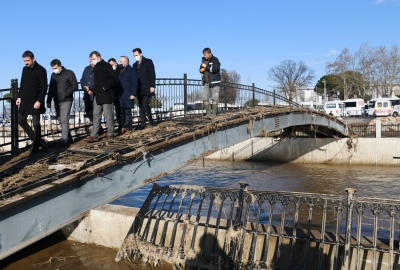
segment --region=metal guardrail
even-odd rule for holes
[[[250,190],[247,184],[240,182],[240,189],[181,185],[164,186],[154,185],[138,214],[131,229],[137,240],[146,242],[158,247],[165,247],[170,256],[178,254],[179,258],[186,259],[186,264],[195,266],[201,263],[211,266],[225,265],[229,269],[269,269],[268,261],[277,269],[294,269],[294,264],[308,270],[309,264],[318,262],[318,269],[326,269],[326,264],[333,260],[333,269],[349,269],[350,262],[352,269],[362,269],[366,259],[366,252],[372,252],[370,263],[373,269],[377,269],[379,256],[379,263],[383,263],[383,254],[387,252],[389,269],[393,269],[395,256],[400,255],[398,240],[400,229],[394,225],[400,206],[400,200],[389,200],[373,198],[354,197],[355,189],[346,189],[347,196],[294,192]],[[204,227],[204,236],[211,227],[215,233],[210,238],[203,237],[198,252],[195,252],[196,235],[200,226]],[[317,254],[310,255],[310,242],[318,243]],[[278,239],[273,253],[269,252],[271,236]],[[218,238],[225,234],[224,246],[218,251]],[[289,253],[289,261],[282,260],[284,250]],[[326,245],[330,246],[330,258],[325,253]],[[299,241],[303,243],[300,254],[297,254]],[[167,228],[170,235],[169,244],[166,240]],[[175,244],[176,238],[181,242]],[[196,254],[195,258],[191,255]]]
[[[153,119],[157,121],[203,114],[203,108],[201,95],[203,87],[201,80],[188,79],[185,73],[183,78],[161,78],[156,80],[156,96],[151,100],[151,105],[153,112]],[[18,126],[18,109],[15,104],[18,88],[18,80],[14,78],[11,82],[11,87],[7,89],[0,89],[0,103],[3,109],[0,113],[0,155],[19,152],[20,142],[25,142],[26,147],[31,144],[30,140],[24,132]],[[274,106],[277,102],[293,106],[299,106],[299,105],[283,96],[276,94],[275,91],[269,91],[258,88],[253,85],[245,85],[226,82],[221,82],[219,111],[237,110],[247,107],[255,107],[259,101],[268,101]],[[91,124],[88,118],[86,118],[83,98],[83,91],[80,89],[74,93],[74,98],[71,111],[70,128],[73,137],[81,136],[89,134],[91,128]],[[55,109],[47,109],[47,113],[42,115],[42,136],[56,140],[61,137],[61,128],[58,122],[55,118]],[[132,111],[134,123],[138,123],[138,109],[136,106]]]
[[[363,123],[354,123],[356,124],[351,124],[350,123],[352,132],[358,136],[358,137],[367,138],[376,138],[376,126],[375,124]],[[400,124],[382,124],[381,127],[381,138],[400,137]]]

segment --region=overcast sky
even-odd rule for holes
[[[243,85],[253,83],[260,88],[271,89],[274,83],[268,80],[267,73],[268,69],[286,59],[304,62],[316,71],[316,81],[325,74],[326,62],[334,60],[338,52],[347,47],[353,52],[365,41],[371,46],[385,45],[389,47],[398,43],[400,30],[398,20],[400,8],[400,2],[396,0],[285,0],[278,1],[264,0],[240,1],[236,0],[218,1],[186,1],[170,0],[136,1],[132,0],[104,1],[100,0],[36,1],[20,0],[18,1],[0,1],[1,20],[0,29],[0,89],[9,88],[12,77],[20,79],[23,62],[21,56],[25,50],[33,51],[38,62],[51,72],[50,61],[55,58],[59,58],[65,67],[74,71],[79,80],[92,50],[98,50],[105,60],[126,55],[133,61],[132,49],[139,46],[145,56],[154,60],[157,78],[181,78],[185,72],[189,78],[199,79],[198,67],[201,61],[203,47],[210,47],[214,55],[218,57],[224,69],[237,71],[241,76]]]

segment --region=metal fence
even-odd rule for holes
[[[355,124],[350,124],[352,132],[358,136],[358,137],[369,138],[376,138],[376,124],[362,123],[359,123]],[[400,123],[396,124],[382,124],[381,127],[381,138],[398,137],[400,137]]]
[[[157,121],[162,121],[166,119],[174,119],[182,117],[190,117],[203,114],[202,93],[203,86],[201,80],[188,79],[185,73],[182,78],[161,78],[156,80],[156,94],[150,104],[152,108],[153,119]],[[18,109],[15,103],[17,97],[18,87],[18,80],[14,78],[11,82],[11,88],[5,89],[0,89],[0,102],[2,110],[0,113],[0,154],[17,153],[22,147],[28,147],[31,143],[29,139],[22,129],[18,129]],[[256,107],[258,103],[274,105],[283,105],[298,106],[298,104],[272,91],[268,91],[254,86],[254,84],[248,85],[237,84],[224,81],[221,84],[219,106],[219,111],[238,110],[247,107]],[[83,97],[83,92],[81,89],[75,92],[70,117],[70,127],[72,136],[74,137],[86,135],[90,132],[91,124],[85,113]],[[49,140],[58,140],[61,136],[61,128],[55,114],[55,110],[52,106],[46,113],[41,115],[42,136]],[[134,125],[138,123],[139,115],[139,110],[137,104],[132,111]]]
[[[389,270],[396,266],[395,257],[399,258],[399,240],[398,212],[400,208],[400,201],[359,197],[354,196],[355,190],[346,188],[347,196],[293,192],[250,190],[247,184],[240,182],[240,189],[193,186],[164,186],[154,185],[138,214],[131,229],[137,241],[164,248],[167,256],[174,256],[186,260],[185,264],[211,269],[271,269],[338,269],[381,269],[385,264]],[[204,235],[200,240],[198,234]],[[276,242],[271,241],[272,236]]]

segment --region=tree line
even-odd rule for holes
[[[388,97],[392,96],[396,87],[400,86],[400,51],[398,46],[394,45],[390,47],[383,46],[371,47],[367,43],[363,43],[355,52],[351,52],[349,48],[345,48],[337,55],[336,60],[326,63],[326,75],[320,78],[313,88],[320,94],[324,94],[324,80],[328,96],[332,96],[336,95],[339,99],[343,100],[356,97],[368,100],[375,94],[375,96]],[[296,62],[292,60],[286,60],[268,70],[268,78],[276,83],[275,87],[288,98],[292,100],[299,95],[299,89],[311,84],[315,76],[314,71],[303,62]]]

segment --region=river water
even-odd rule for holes
[[[239,182],[246,182],[253,189],[333,194],[338,195],[346,195],[344,188],[357,188],[357,196],[397,199],[399,192],[399,167],[355,166],[351,165],[283,164],[252,162],[222,162],[205,160],[204,165],[202,161],[184,167],[159,179],[157,183],[161,185],[180,184],[227,187],[239,187]],[[122,262],[118,264],[113,261],[116,251],[105,248],[65,241],[55,240],[57,236],[51,236],[25,250],[16,254],[0,263],[0,269],[132,269],[141,269],[141,265],[134,266],[127,262]],[[153,185],[149,184],[116,200],[111,204],[140,207]],[[172,269],[167,264],[157,269]]]

